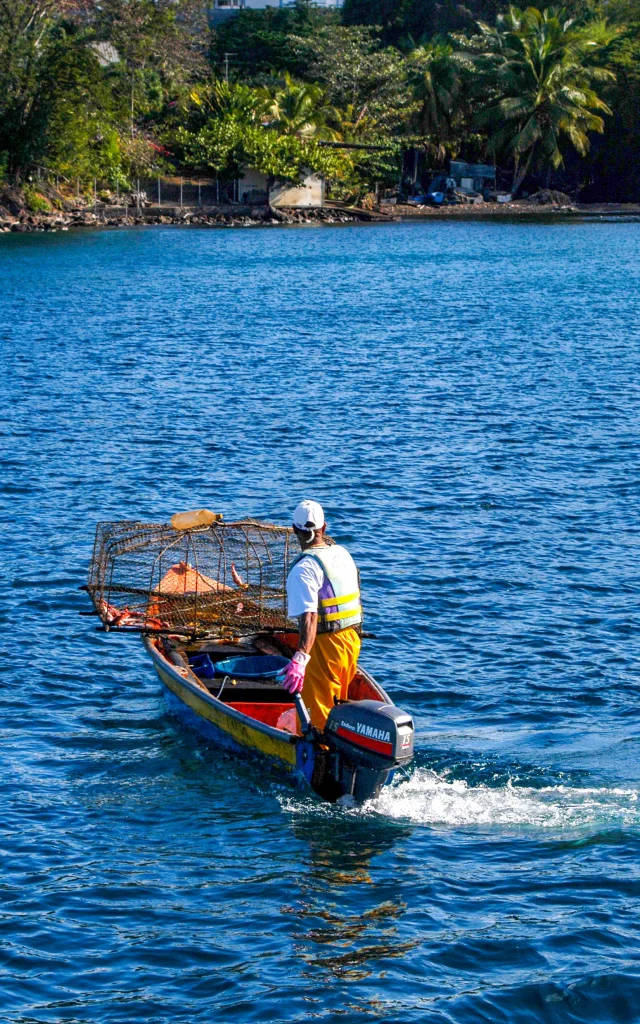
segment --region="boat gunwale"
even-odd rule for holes
[[[380,696],[382,701],[392,706],[395,706],[394,701],[389,696],[384,689],[370,673],[360,665],[357,665],[357,673],[365,679],[374,689]]]
[[[148,636],[142,635],[143,643],[153,662],[161,665],[163,671],[167,672],[180,684],[187,687],[192,693],[229,717],[274,739],[295,745],[304,738],[269,725],[241,712],[215,697],[199,680],[196,684],[187,676],[182,675],[179,669],[163,655]],[[358,665],[357,672],[378,694],[381,700],[390,705],[395,706],[381,685],[362,667]]]

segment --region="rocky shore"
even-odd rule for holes
[[[65,214],[38,214],[25,212],[17,217],[0,217],[0,232],[34,232],[67,231],[71,228],[92,227],[129,227],[135,225],[151,225],[170,224],[212,227],[247,227],[317,223],[332,224],[353,222],[364,218],[352,214],[323,210],[264,211],[252,209],[244,211],[240,209],[229,213],[213,210],[162,212],[150,210],[137,211],[133,210],[123,214],[113,215],[106,211],[97,212],[81,210]]]
[[[99,203],[94,206],[72,202],[56,195],[47,212],[36,212],[28,208],[21,190],[5,187],[0,194],[0,233],[56,232],[85,227],[109,227],[113,228],[149,225],[175,225],[220,228],[237,228],[310,224],[329,225],[367,221],[384,222],[423,219],[474,219],[504,217],[517,217],[541,219],[558,216],[640,216],[640,204],[578,204],[559,192],[503,204],[486,203],[437,207],[400,205],[386,206],[381,209],[367,209],[329,202],[323,209],[276,209],[264,206],[177,207],[173,206],[115,207]]]
[[[142,206],[116,207],[100,203],[90,206],[84,203],[74,203],[56,196],[49,210],[39,212],[29,209],[20,190],[6,187],[0,194],[0,232],[53,232],[85,227],[129,227],[133,225],[162,225],[173,224],[186,226],[223,227],[245,227],[306,224],[335,224],[377,219],[375,213],[328,206],[323,209],[274,209],[267,206],[247,206],[185,207],[149,205]]]

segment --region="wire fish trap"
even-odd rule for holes
[[[106,629],[152,633],[168,633],[191,637],[231,637],[269,630],[290,629],[292,623],[287,619],[286,581],[291,559],[291,529],[248,519],[229,523],[218,521],[179,530],[170,524],[148,524],[132,521],[98,524],[87,587],[97,613]]]

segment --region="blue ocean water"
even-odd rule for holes
[[[640,660],[639,621],[640,229],[635,223],[444,223],[325,228],[226,230],[150,229],[0,237],[1,446],[0,689],[0,1018],[22,1024],[319,1022],[436,1024],[640,1021]],[[291,788],[276,771],[220,753],[178,726],[166,712],[156,677],[138,640],[96,632],[82,591],[97,520],[128,518],[165,521],[174,511],[207,505],[230,518],[250,513],[286,524],[302,495],[323,502],[332,534],[350,546],[361,568],[368,628],[379,637],[364,644],[363,662],[417,721],[416,767],[370,807],[349,813]]]

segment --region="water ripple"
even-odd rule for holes
[[[639,252],[637,224],[459,223],[251,233],[163,230],[1,236],[0,519],[3,533],[1,631],[0,1016],[12,1024],[170,1024],[327,1021],[427,1024],[623,1024],[640,1019],[639,627],[638,514],[640,435]],[[379,637],[365,644],[364,661],[417,720],[417,764],[370,806],[350,813],[292,789],[275,769],[225,756],[176,726],[167,715],[149,662],[135,640],[96,632],[81,591],[96,521],[129,517],[164,520],[177,509],[208,506],[232,516],[256,513],[283,523],[306,493],[324,502],[332,532],[351,547],[362,570],[367,627]]]

